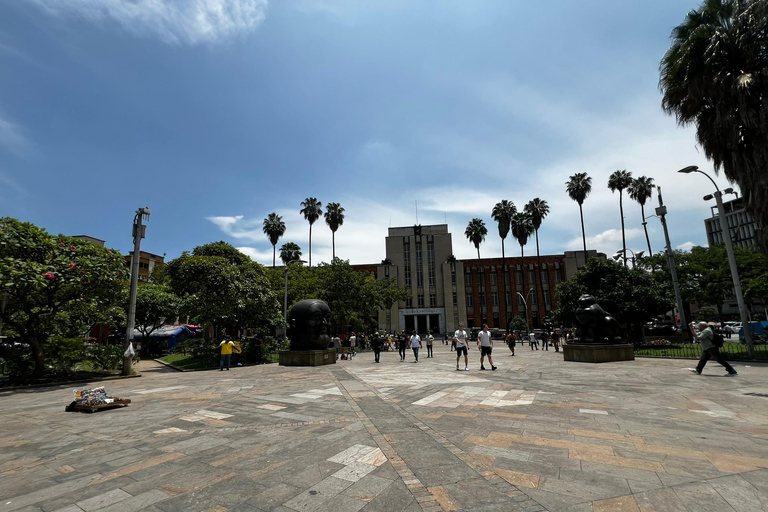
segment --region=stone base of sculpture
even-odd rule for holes
[[[586,344],[570,343],[563,346],[564,361],[595,363],[622,361],[632,361],[635,359],[634,354],[634,349],[632,344]]]
[[[334,348],[330,348],[323,350],[289,350],[279,351],[279,365],[284,366],[320,366],[336,363],[336,352]]]

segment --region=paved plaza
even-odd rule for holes
[[[739,377],[727,378],[719,366],[710,362],[701,377],[688,371],[693,361],[653,359],[595,365],[563,362],[561,353],[519,347],[515,358],[503,347],[494,349],[498,371],[479,371],[479,351],[470,350],[470,372],[455,371],[455,355],[444,345],[435,346],[436,358],[400,363],[396,352],[382,353],[382,364],[374,364],[370,352],[325,368],[293,368],[270,365],[181,374],[151,361],[140,363],[141,378],[0,393],[0,511],[116,512],[121,511],[273,511],[277,512],[446,511],[719,512],[768,510],[768,366],[738,362]],[[131,406],[91,414],[64,412],[73,388],[101,385],[111,394],[132,399]]]

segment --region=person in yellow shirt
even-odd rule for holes
[[[236,365],[238,366],[242,366],[241,358],[242,356],[242,343],[239,339],[234,341],[233,350],[233,354],[235,357]]]
[[[226,363],[226,370],[229,371],[230,369],[231,357],[233,350],[234,344],[230,336],[226,336],[225,340],[222,341],[219,346],[221,350],[220,371],[224,371],[224,366]]]

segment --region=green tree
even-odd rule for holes
[[[557,322],[568,325],[579,325],[575,316],[579,297],[585,293],[593,295],[602,308],[624,325],[624,329],[632,333],[634,341],[642,342],[642,326],[644,322],[660,314],[672,309],[673,297],[667,290],[659,288],[646,270],[640,267],[631,268],[612,261],[593,258],[569,280],[559,284],[556,291],[558,308],[553,315]]]
[[[312,226],[317,219],[323,214],[321,209],[322,203],[313,197],[308,197],[300,204],[303,208],[299,211],[309,223],[309,265],[311,268],[312,232]]]
[[[583,241],[583,248],[585,256],[585,261],[587,258],[587,252],[584,222],[583,211],[583,203],[591,191],[591,178],[585,173],[577,173],[569,177],[569,182],[566,182],[566,190],[569,196],[572,200],[576,201],[579,206]]]
[[[286,226],[281,216],[274,212],[268,215],[263,222],[263,231],[268,237],[273,247],[273,268],[275,268],[276,260],[276,245],[281,237],[283,236],[286,230]]]
[[[145,284],[138,287],[136,302],[136,311],[135,324],[136,328],[142,335],[143,347],[149,347],[149,336],[167,321],[175,319],[181,310],[181,300],[165,286],[152,284]]]
[[[618,170],[610,175],[608,182],[608,187],[612,192],[619,191],[622,238],[623,255],[624,265],[627,266],[627,254],[623,208],[623,190],[627,189],[632,183],[632,177],[631,173],[625,170]]]
[[[648,248],[649,256],[653,256],[647,228],[646,218],[644,212],[644,206],[648,199],[652,197],[654,185],[653,184],[653,178],[642,176],[633,180],[628,189],[629,196],[640,204],[641,208],[642,223],[644,230]]]
[[[526,212],[530,215],[535,234],[537,257],[537,267],[538,281],[537,285],[541,294],[543,307],[546,308],[546,302],[544,298],[544,291],[542,278],[538,232],[543,220],[549,214],[549,207],[546,201],[538,198],[535,198],[525,205]],[[538,309],[540,316],[542,308]]]
[[[50,334],[60,329],[56,321],[87,309],[97,313],[109,310],[119,303],[126,285],[127,275],[123,258],[118,252],[94,245],[88,242],[61,235],[53,236],[37,226],[10,218],[0,218],[0,283],[6,304],[4,312],[0,313],[3,323],[10,327],[30,346],[35,365],[35,375],[42,375],[45,370],[44,343]]]
[[[344,218],[344,208],[338,203],[329,203],[326,208],[325,216],[325,220],[332,232],[332,257],[336,259],[335,250],[335,233],[342,224],[343,226]]]
[[[705,0],[698,9],[689,12],[683,22],[672,30],[672,44],[661,61],[659,86],[663,94],[662,107],[669,114],[674,114],[680,126],[695,125],[697,139],[708,159],[712,160],[716,172],[722,169],[729,180],[737,182],[745,196],[748,208],[756,220],[764,226],[768,226],[768,210],[763,203],[768,191],[768,120],[765,114],[768,109],[766,91],[768,87],[768,3],[764,0]],[[759,239],[763,253],[768,252],[768,239],[764,230]]]
[[[287,266],[290,262],[296,261],[300,259],[302,254],[301,249],[296,243],[291,242],[287,242],[281,246],[280,255],[283,264]]]
[[[473,243],[476,248],[478,256],[480,260],[480,253],[479,248],[481,243],[484,241],[488,231],[482,219],[478,218],[474,218],[469,223],[465,231],[465,235],[470,242]]]
[[[276,294],[271,289],[263,267],[225,242],[217,242],[197,247],[191,253],[186,252],[166,265],[166,272],[171,282],[171,290],[185,302],[185,307],[196,321],[206,326],[223,327],[232,332],[249,328],[267,328],[281,323],[282,319]]]

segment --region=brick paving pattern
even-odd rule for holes
[[[395,511],[648,512],[740,512],[768,510],[768,398],[768,365],[737,363],[738,378],[727,378],[713,365],[700,377],[686,370],[692,362],[654,359],[596,365],[563,362],[561,353],[520,350],[514,358],[499,347],[494,355],[499,371],[479,371],[479,353],[470,351],[470,372],[455,371],[455,356],[445,345],[436,345],[434,358],[400,364],[397,352],[384,352],[378,365],[367,352],[328,367],[290,368],[273,365],[218,371],[180,373],[150,361],[139,363],[142,378],[0,392],[0,511],[92,512],[255,511],[298,512]],[[110,394],[133,399],[129,407],[90,414],[63,412],[75,388],[104,384]]]

